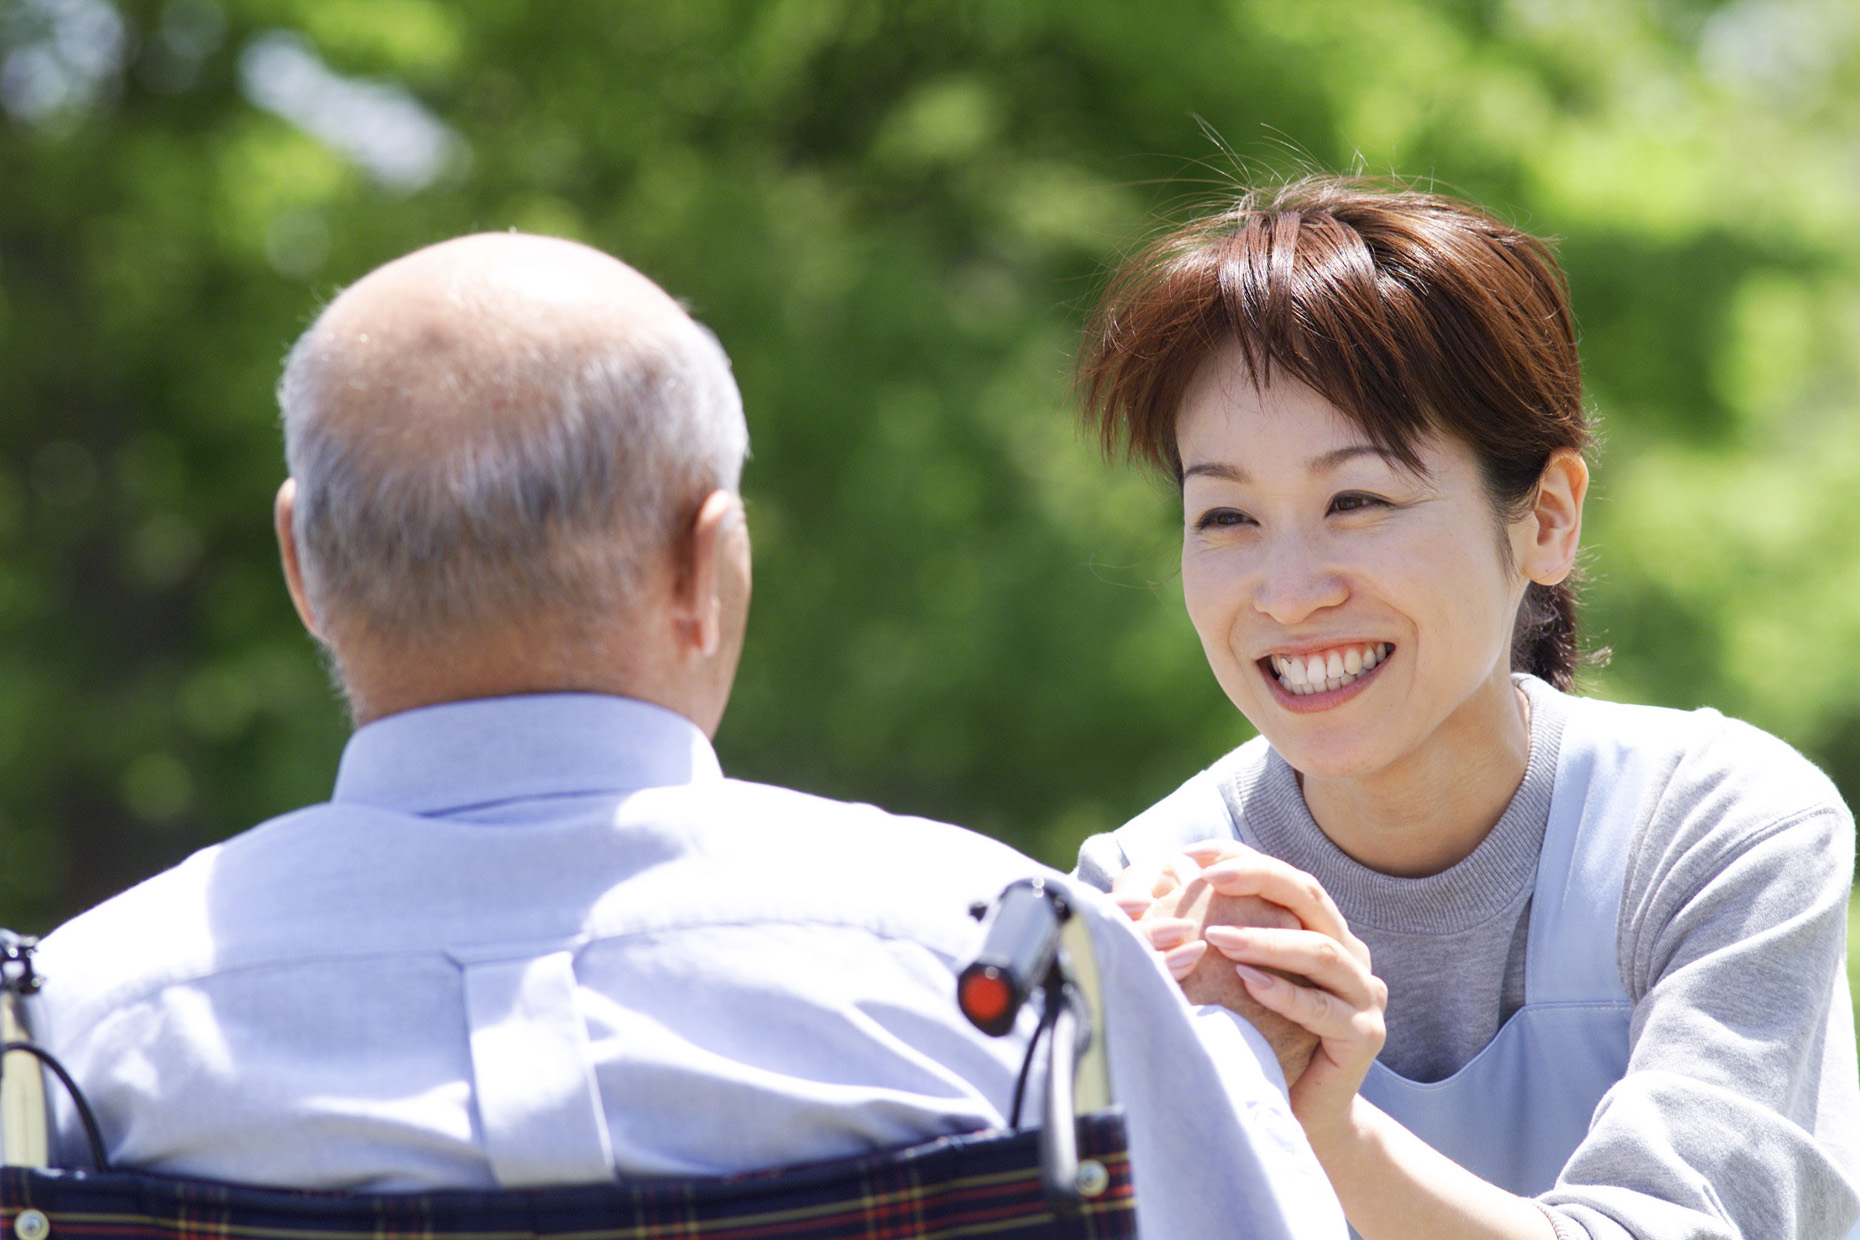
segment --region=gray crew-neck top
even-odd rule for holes
[[[1534,679],[1521,682],[1530,699],[1530,743],[1525,776],[1498,822],[1471,854],[1445,871],[1419,879],[1390,876],[1356,863],[1321,832],[1306,806],[1295,771],[1271,748],[1246,746],[1212,768],[1243,841],[1316,877],[1370,951],[1374,970],[1388,986],[1387,1040],[1379,1058],[1388,1068],[1409,1079],[1428,1083],[1449,1077],[1479,1052],[1524,1001],[1525,951],[1532,889],[1546,827],[1567,706],[1563,697]]]

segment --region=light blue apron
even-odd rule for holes
[[[1421,1083],[1403,1078],[1379,1062],[1372,1064],[1359,1092],[1432,1146],[1483,1178],[1518,1195],[1535,1196],[1549,1190],[1587,1132],[1602,1097],[1626,1074],[1632,1006],[1617,967],[1617,924],[1630,847],[1686,747],[1688,715],[1669,711],[1665,735],[1650,734],[1641,708],[1569,696],[1549,819],[1537,871],[1527,939],[1524,1004],[1473,1059],[1444,1081]],[[1235,835],[1234,820],[1216,778],[1206,771],[1116,834],[1130,864],[1156,864],[1193,841]],[[1637,717],[1617,724],[1612,716],[1633,712]],[[1843,978],[1834,1001],[1847,1002]],[[1846,1239],[1860,1240],[1860,1225]],[[1631,748],[1617,738],[1636,737]]]
[[[1588,1129],[1598,1102],[1626,1072],[1632,1007],[1617,968],[1616,927],[1629,849],[1647,797],[1663,786],[1677,754],[1663,745],[1621,746],[1595,716],[1610,704],[1571,698],[1532,903],[1526,953],[1524,1003],[1484,1049],[1452,1076],[1434,1083],[1411,1082],[1378,1062],[1373,1064],[1359,1092],[1435,1148],[1488,1181],[1520,1195],[1535,1196],[1549,1189]]]

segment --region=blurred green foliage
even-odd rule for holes
[[[759,585],[741,683],[719,744],[732,772],[967,822],[1065,865],[1083,834],[1114,825],[1248,734],[1207,673],[1173,578],[1178,516],[1168,487],[1102,463],[1074,430],[1066,374],[1077,326],[1105,267],[1157,220],[1224,193],[1236,178],[1313,167],[1396,171],[1472,197],[1563,243],[1604,439],[1591,514],[1590,632],[1615,655],[1591,686],[1605,695],[1726,709],[1785,735],[1860,793],[1860,191],[1860,10],[1844,0],[914,0],[446,0],[0,0],[0,724],[0,923],[41,929],[189,850],[327,792],[346,720],[276,578],[268,508],[282,472],[271,389],[287,345],[342,283],[419,244],[471,230],[518,228],[575,237],[619,254],[688,300],[734,355],[755,440],[747,481]]]

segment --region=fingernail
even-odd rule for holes
[[[1137,919],[1147,912],[1153,901],[1151,897],[1133,895],[1113,896],[1113,902],[1131,918]]]
[[[1276,986],[1278,979],[1272,975],[1261,970],[1245,964],[1235,964],[1235,970],[1238,975],[1253,988],[1261,990],[1269,990]]]
[[[1256,944],[1255,936],[1246,928],[1226,925],[1212,925],[1205,927],[1203,934],[1206,939],[1218,948],[1236,950],[1247,950]]]
[[[1196,926],[1192,922],[1171,919],[1154,921],[1144,925],[1143,929],[1153,946],[1160,950],[1172,948],[1186,941],[1195,934]]]
[[[1163,958],[1171,974],[1179,981],[1192,972],[1207,950],[1207,943],[1198,939],[1165,952]]]

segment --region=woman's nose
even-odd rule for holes
[[[1298,624],[1323,609],[1340,605],[1349,596],[1345,576],[1326,561],[1310,543],[1304,540],[1286,540],[1269,551],[1261,567],[1253,602],[1255,609],[1282,625]]]

